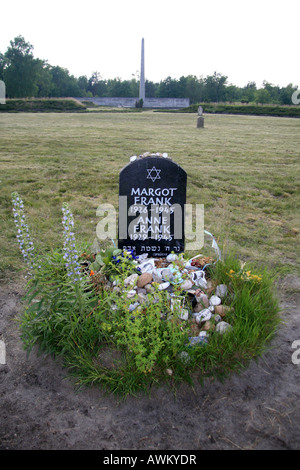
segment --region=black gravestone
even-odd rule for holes
[[[120,172],[119,185],[119,237],[118,244],[119,248],[134,251],[136,255],[147,254],[151,257],[165,257],[172,252],[178,253],[184,251],[184,207],[186,200],[186,192],[187,176],[185,171],[177,164],[168,158],[151,156],[138,159],[124,167]]]

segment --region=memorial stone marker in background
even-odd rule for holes
[[[167,157],[150,154],[150,156],[139,156],[121,170],[119,181],[119,236],[118,245],[120,249],[134,250],[136,255],[146,254],[150,257],[165,257],[172,252],[177,253],[184,251],[184,206],[186,202],[186,192],[187,174],[180,166]]]
[[[0,80],[0,105],[3,104],[5,105],[6,103],[6,89],[4,81]]]
[[[202,128],[204,127],[204,123],[203,110],[202,106],[199,106],[198,109],[197,127],[198,128]]]

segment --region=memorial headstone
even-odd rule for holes
[[[0,104],[4,104],[5,106],[6,102],[6,89],[4,81],[0,80]]]
[[[204,127],[204,123],[203,110],[202,106],[199,106],[198,109],[197,127],[198,128],[202,128]]]
[[[186,202],[186,192],[187,174],[181,167],[169,158],[150,154],[150,156],[131,157],[131,162],[121,170],[119,181],[119,234],[118,245],[120,249],[133,250],[136,255],[148,254],[149,257],[167,257],[171,252],[178,253],[184,251],[184,206]]]

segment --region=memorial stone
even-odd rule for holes
[[[197,127],[198,128],[202,128],[204,127],[204,123],[203,110],[202,106],[199,106],[198,109]]]
[[[121,170],[119,181],[119,236],[118,245],[120,249],[133,250],[136,255],[148,254],[149,257],[166,257],[172,252],[179,253],[184,251],[184,206],[186,202],[186,192],[187,174],[181,167],[169,158],[150,154],[150,156],[131,158],[131,162]]]
[[[6,102],[6,89],[4,81],[0,80],[0,104],[4,104],[5,106]]]

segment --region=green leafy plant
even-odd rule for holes
[[[94,271],[98,271],[102,268],[109,265],[111,262],[113,257],[119,255],[121,252],[121,250],[114,247],[110,247],[105,250],[102,251],[102,253],[97,254],[94,262],[90,265],[90,269]]]
[[[155,366],[164,368],[176,359],[176,355],[183,349],[188,340],[187,327],[178,317],[178,311],[174,311],[170,314],[170,301],[166,292],[154,292],[145,304],[141,304],[136,310],[130,311],[122,299],[119,300],[120,303],[118,311],[118,315],[112,320],[112,327],[115,344],[125,352],[132,367],[145,374],[152,372]]]
[[[123,251],[114,247],[108,247],[103,253],[97,254],[95,261],[91,264],[90,268],[92,272],[99,271],[112,279],[120,275],[125,276],[135,272],[139,272],[136,264],[134,261],[137,257],[130,251]]]
[[[259,272],[251,266],[241,265],[236,256],[228,256],[207,267],[207,275],[214,286],[224,282],[228,287],[226,303],[229,309],[226,318],[232,327],[228,333],[222,335],[212,329],[209,334],[209,341],[192,345],[190,338],[192,334],[191,312],[186,293],[186,310],[189,314],[189,321],[182,320],[182,307],[180,303],[172,303],[170,293],[159,289],[159,284],[152,283],[152,291],[137,303],[138,293],[132,295],[132,286],[126,286],[124,280],[129,274],[138,270],[133,252],[124,252],[112,247],[106,249],[86,268],[79,253],[86,251],[76,248],[72,214],[68,205],[63,205],[63,246],[61,250],[53,250],[42,255],[35,255],[27,292],[24,298],[25,310],[20,322],[20,333],[25,348],[29,353],[35,345],[42,351],[62,358],[69,371],[77,380],[78,385],[98,385],[124,397],[142,390],[148,390],[151,384],[166,381],[172,385],[183,380],[193,383],[193,374],[197,373],[200,379],[211,376],[220,378],[247,365],[251,359],[263,353],[267,343],[274,335],[279,324],[277,299],[274,293],[274,279],[267,270]],[[94,273],[104,277],[109,287],[99,290],[95,289],[91,267],[100,269]],[[173,296],[182,296],[180,285],[174,285]],[[24,203],[18,208],[23,210],[20,221],[24,222]]]

